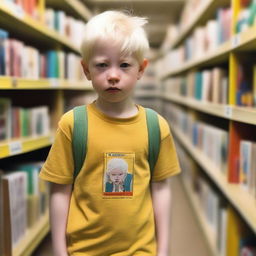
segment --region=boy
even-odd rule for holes
[[[148,158],[148,139],[145,109],[139,105],[135,105],[132,99],[132,93],[136,83],[141,77],[147,65],[147,60],[143,58],[148,48],[148,41],[142,26],[147,22],[143,18],[133,17],[117,11],[107,11],[92,18],[87,24],[82,45],[82,66],[87,79],[91,80],[94,88],[98,95],[97,100],[87,106],[88,120],[88,135],[86,159],[74,182],[73,177],[72,137],[73,123],[73,112],[69,111],[61,118],[54,143],[39,177],[51,182],[50,217],[53,244],[54,256],[169,256],[170,183],[168,178],[180,171],[173,140],[167,123],[162,117],[158,116],[161,133],[160,151],[151,182]],[[124,159],[128,163],[133,179],[132,193],[125,195],[104,193],[104,173],[107,168],[107,162],[114,156]]]

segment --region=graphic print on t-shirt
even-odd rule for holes
[[[134,171],[135,153],[128,153],[112,152],[110,153],[105,153],[104,160],[104,168],[103,191],[103,195],[108,197],[119,196],[124,196],[129,197],[133,196],[133,185]]]

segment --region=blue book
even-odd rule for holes
[[[47,55],[47,77],[50,78],[58,78],[58,59],[57,52],[53,50],[49,51],[48,50],[46,57]]]
[[[5,68],[6,63],[5,46],[5,40],[9,37],[9,33],[7,31],[0,29],[0,75],[6,75],[6,66]]]
[[[195,99],[200,100],[202,99],[202,72],[196,72],[195,81]]]

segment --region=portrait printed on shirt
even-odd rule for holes
[[[103,191],[103,196],[124,196],[131,197],[133,194],[133,185],[134,171],[135,153],[122,153],[112,152],[110,153],[105,153],[104,162],[104,168]]]

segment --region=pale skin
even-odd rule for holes
[[[132,93],[137,81],[141,78],[148,63],[147,59],[141,60],[140,64],[134,55],[122,55],[119,50],[118,46],[113,47],[113,43],[103,42],[105,43],[98,43],[94,48],[93,53],[89,61],[82,61],[81,63],[87,79],[92,81],[93,86],[98,95],[96,105],[99,110],[109,116],[113,117],[124,118],[133,116],[137,114],[138,110],[132,99]],[[72,185],[66,185],[52,184],[51,188],[50,207],[50,214],[52,238],[54,252],[54,256],[68,256],[66,240],[66,228]],[[171,195],[169,180],[165,180],[158,182],[153,182],[151,186],[152,195],[157,237],[157,256],[169,256],[169,230]]]

